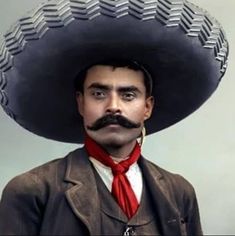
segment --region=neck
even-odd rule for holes
[[[136,143],[136,141],[133,141],[123,146],[120,146],[116,147],[118,146],[106,145],[101,145],[109,154],[111,156],[118,159],[122,159],[128,157],[134,148]]]

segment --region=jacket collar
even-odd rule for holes
[[[70,154],[67,159],[67,168],[65,177],[65,181],[73,184],[71,188],[66,191],[66,196],[69,203],[73,211],[78,218],[85,224],[89,231],[91,235],[99,234],[100,230],[100,216],[99,212],[100,204],[96,185],[96,181],[94,175],[88,156],[84,148],[75,151]]]

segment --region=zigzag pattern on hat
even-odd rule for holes
[[[109,17],[119,18],[126,15],[130,15],[143,21],[154,19],[158,20],[167,27],[181,27],[185,34],[191,37],[198,37],[204,48],[214,50],[215,57],[221,64],[221,75],[224,74],[227,68],[228,44],[223,31],[218,22],[213,18],[209,16],[206,12],[192,4],[184,0],[84,0],[50,0],[40,6],[25,17],[20,19],[5,36],[5,40],[0,49],[0,67],[1,73],[3,73],[12,67],[14,56],[21,52],[24,48],[28,41],[36,40],[40,38],[51,28],[56,28],[65,26],[76,20],[91,20],[100,15],[105,15]],[[1,103],[5,108],[7,99],[4,93],[4,88],[7,82],[3,74],[0,77],[0,87]]]
[[[0,81],[0,89],[2,92],[0,98],[0,102],[2,105],[7,106],[8,102],[8,100],[5,94],[4,89],[7,83],[6,78],[4,74],[1,74],[1,78],[2,77]]]
[[[0,102],[4,110],[8,115],[9,116],[13,119],[15,119],[14,113],[11,111],[7,105],[8,105],[8,99],[6,94],[4,90],[5,86],[6,88],[7,82],[6,75],[4,73],[0,73]]]
[[[221,72],[224,73],[226,69],[227,55],[228,54],[227,49],[228,45],[220,25],[212,18],[207,15],[203,10],[188,2],[183,0],[157,0],[159,1],[151,0],[117,0],[119,1],[111,0],[89,0],[85,1],[73,0],[62,0],[58,1],[52,0],[40,6],[28,16],[21,18],[17,23],[5,36],[5,41],[2,45],[0,51],[0,70],[5,71],[11,67],[13,56],[21,52],[28,40],[36,40],[42,37],[49,28],[53,28],[62,27],[77,19],[90,20],[101,14],[117,18],[122,17],[129,14],[141,20],[147,20],[156,18],[168,27],[173,27],[180,26],[188,36],[194,37],[198,37],[205,48],[214,49],[216,59],[221,61]]]

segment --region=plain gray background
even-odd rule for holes
[[[198,198],[203,228],[205,234],[216,235],[222,235],[235,234],[235,176],[234,172],[235,166],[235,140],[234,136],[235,130],[235,115],[234,94],[235,82],[233,78],[235,74],[235,57],[234,53],[235,43],[235,28],[234,24],[235,18],[234,14],[235,4],[235,0],[190,0],[205,9],[212,15],[217,18],[225,30],[230,43],[230,58],[228,70],[221,84],[218,89],[210,99],[197,111],[186,119],[176,125],[158,133],[147,137],[146,141],[143,148],[143,153],[146,157],[169,171],[179,173],[189,180],[195,188]],[[52,159],[64,156],[69,151],[77,148],[77,145],[67,144],[56,142],[39,137],[28,132],[15,123],[0,108],[0,193],[8,181],[13,177],[17,175]],[[0,0],[0,39],[2,39],[3,35],[14,22],[32,8],[42,1],[40,0]]]

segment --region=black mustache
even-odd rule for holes
[[[114,115],[110,114],[105,116],[104,116],[100,118],[92,125],[87,127],[89,130],[96,131],[109,125],[116,124],[117,124],[123,127],[130,129],[134,128],[138,128],[142,125],[140,123],[136,123],[120,115]]]

